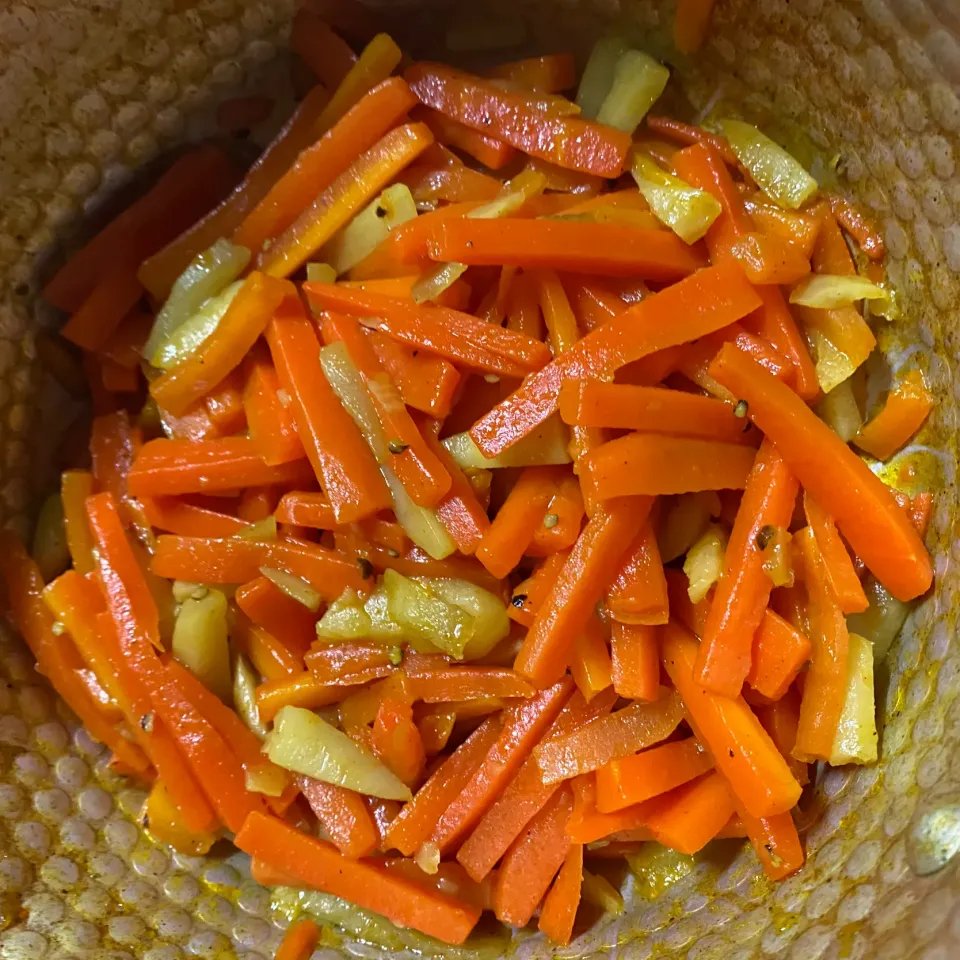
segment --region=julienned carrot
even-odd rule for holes
[[[567,680],[562,680],[529,700],[505,710],[503,724],[498,738],[469,780],[440,817],[430,837],[430,842],[436,844],[442,855],[449,851],[472,829],[508,783],[547,729],[556,718],[570,695],[572,684]]]
[[[459,702],[490,697],[503,698],[533,698],[537,692],[526,680],[510,670],[492,667],[454,666],[419,673],[409,668],[411,692],[416,699],[430,703]]]
[[[317,615],[285,593],[270,580],[260,575],[239,588],[234,597],[237,607],[256,624],[278,639],[290,650],[303,656],[316,639],[315,627]]]
[[[401,697],[385,696],[379,706],[370,735],[370,742],[374,753],[404,784],[413,785],[420,783],[426,764],[426,753],[419,730],[414,721],[411,703]]]
[[[660,667],[656,628],[650,625],[628,624],[615,621],[611,624],[611,674],[613,686],[618,695],[628,699],[654,701],[659,694]]]
[[[514,569],[529,546],[538,528],[543,525],[548,506],[556,491],[563,468],[551,467],[527,467],[522,473],[499,510],[476,550],[476,556],[495,577],[502,578]]]
[[[500,192],[501,182],[494,177],[467,166],[454,154],[438,143],[425,150],[418,162],[410,165],[398,180],[409,188],[415,201],[419,204],[436,204],[442,202],[451,204],[468,203],[484,203],[492,201]]]
[[[507,80],[523,88],[542,93],[558,93],[572,88],[576,81],[574,58],[569,54],[550,54],[542,56],[527,58],[502,64],[488,71],[488,77]]]
[[[597,615],[588,621],[575,641],[569,669],[577,688],[588,702],[601,692],[612,686],[612,666],[607,637],[608,631]]]
[[[746,683],[759,693],[773,700],[778,700],[783,696],[810,656],[811,646],[809,639],[774,611],[767,609],[753,638],[750,670],[746,677]]]
[[[292,677],[301,675],[303,668],[303,657],[288,649],[281,641],[265,630],[241,617],[236,617],[232,627],[235,634],[238,649],[246,654],[254,668],[266,681],[285,681]],[[282,701],[279,706],[286,705]]]
[[[148,441],[137,454],[127,478],[129,493],[133,496],[172,496],[195,493],[234,490],[248,486],[283,485],[305,485],[315,479],[307,461],[303,460],[270,467],[260,458],[252,441],[244,437],[231,437],[200,442],[162,439]]]
[[[333,509],[329,501],[323,494],[308,492],[290,492],[282,496],[275,511],[275,517],[278,522],[324,530],[332,530],[337,523]]]
[[[674,43],[679,52],[689,54],[700,48],[706,39],[710,26],[710,22],[715,0],[680,0],[677,5],[674,21]]]
[[[366,151],[401,119],[417,101],[401,78],[389,78],[375,87],[347,111],[340,120],[315,143],[306,147],[245,218],[233,235],[233,242],[255,251],[260,250],[265,240],[275,237],[292,224],[300,213],[347,168],[351,159]]]
[[[410,407],[437,418],[445,418],[452,408],[455,392],[461,376],[454,366],[444,359],[418,350],[377,331],[368,330],[367,335],[380,361],[394,380],[404,402]],[[466,303],[462,303],[458,306],[441,298],[442,305],[464,310]]]
[[[61,329],[61,335],[83,349],[90,351],[99,351],[130,311],[140,300],[144,291],[136,275],[136,263],[129,259],[128,252],[121,249],[118,253],[119,259],[107,271],[78,309],[69,318]]]
[[[878,459],[887,460],[920,429],[934,405],[934,397],[926,387],[921,371],[914,370],[906,373],[888,395],[881,410],[863,426],[853,440],[856,446]]]
[[[755,284],[774,285],[793,285],[811,272],[809,260],[791,243],[777,236],[758,232],[748,232],[731,245],[730,252],[742,265],[748,278]]]
[[[809,762],[816,759],[829,760],[845,698],[849,639],[846,622],[830,582],[825,563],[812,528],[807,527],[795,534],[803,564],[804,577],[810,598],[811,639],[812,647],[811,664],[805,680],[794,757]]]
[[[768,878],[774,881],[782,880],[799,870],[804,864],[804,853],[795,822],[790,811],[765,818],[755,818],[739,805],[739,814],[752,846]]]
[[[812,529],[832,588],[841,610],[845,615],[865,611],[869,604],[852,560],[838,533],[833,519],[806,490],[802,501],[807,522]]]
[[[261,458],[270,466],[302,459],[306,455],[298,435],[295,421],[289,398],[282,395],[276,371],[268,359],[258,358],[250,362],[243,394],[243,401],[249,435]]]
[[[512,926],[521,927],[528,923],[546,892],[554,876],[564,861],[571,843],[565,830],[572,810],[572,800],[569,787],[563,785],[528,825],[503,857],[494,891],[494,911],[498,919]]]
[[[579,535],[585,514],[584,496],[581,491],[581,480],[570,472],[561,476],[555,492],[547,505],[544,521],[537,527],[527,553],[532,556],[546,555],[571,548]]]
[[[738,350],[726,344],[711,365],[709,374],[748,403],[748,415],[773,443],[793,475],[833,517],[851,548],[885,587],[904,602],[926,592],[932,581],[932,570],[928,553],[908,518],[904,515],[886,486],[877,478],[856,454],[791,391]]]
[[[714,767],[712,759],[693,737],[655,747],[634,755],[609,762],[597,770],[597,809],[604,813],[614,812],[668,792],[704,774]]]
[[[756,708],[756,715],[786,760],[798,782],[804,787],[809,781],[809,769],[807,763],[793,757],[799,721],[801,698],[799,691],[795,688],[788,688],[780,699]]]
[[[734,168],[739,167],[739,160],[726,138],[711,133],[700,127],[687,124],[669,117],[654,115],[647,115],[646,124],[650,130],[665,137],[687,145],[693,145],[699,143],[709,145],[722,158],[725,163]]]
[[[557,945],[566,945],[570,940],[577,911],[580,901],[583,876],[583,844],[572,844],[569,848],[560,870],[542,904],[537,928]]]
[[[691,436],[731,443],[747,443],[744,419],[734,416],[734,404],[699,395],[658,387],[648,387],[587,380],[563,383],[560,398],[560,415],[569,424]]]
[[[392,500],[372,454],[354,422],[326,380],[319,358],[319,344],[316,334],[299,301],[287,300],[267,327],[267,339],[283,388],[290,394],[300,437],[317,477],[321,482],[339,523],[349,523],[392,507]]]
[[[440,64],[418,63],[407,69],[405,77],[417,97],[425,104],[473,128],[507,143],[522,151],[565,168],[615,178],[621,173],[630,147],[630,136],[621,131],[574,116],[551,111],[536,95],[503,90],[489,81]]]
[[[248,525],[245,521],[229,514],[220,513],[173,497],[156,497],[140,495],[137,501],[147,521],[152,527],[165,532],[186,536],[209,537],[230,537],[245,529]]]
[[[621,568],[607,591],[606,608],[613,620],[622,624],[644,624],[649,625],[665,623],[669,618],[669,609],[666,580],[653,525],[647,521],[643,526],[623,560]]]
[[[92,423],[90,441],[91,467],[94,483],[98,490],[111,492],[120,503],[128,494],[128,477],[135,459],[142,448],[142,430],[131,423],[128,413],[122,410],[117,412],[96,417]]]
[[[607,223],[540,219],[509,219],[491,220],[463,218],[441,220],[428,242],[428,253],[432,260],[462,262],[471,266],[506,265],[527,268],[545,268],[614,277],[637,276],[648,280],[671,282],[686,276],[705,266],[706,261],[697,248],[691,248],[670,231]]]
[[[629,308],[608,323],[586,335],[569,351],[526,379],[514,393],[478,421],[471,429],[471,435],[485,456],[494,457],[532,431],[559,408],[559,388],[564,381],[582,379],[610,380],[618,369],[631,362],[674,345],[691,341],[732,323],[759,307],[758,296],[736,264],[728,263],[702,270]]]
[[[760,192],[743,198],[744,208],[759,231],[776,236],[793,244],[809,260],[812,256],[815,244],[820,228],[820,220],[809,213],[799,211],[787,210],[766,199]]]
[[[726,825],[736,810],[735,798],[723,776],[714,772],[681,787],[669,794],[651,802],[645,825],[661,845],[688,855],[696,854]]]
[[[413,502],[423,507],[432,507],[438,504],[450,489],[453,480],[439,459],[428,445],[401,398],[395,383],[384,368],[360,324],[353,318],[329,312],[323,320],[321,330],[324,343],[342,342],[364,384],[388,442],[391,456],[389,466],[403,485]]]
[[[86,516],[85,499],[93,493],[93,476],[88,470],[67,470],[61,474],[61,498],[64,516],[64,528],[67,544],[74,569],[81,574],[90,573],[94,568],[94,561],[92,551],[92,540]]]
[[[358,642],[340,644],[333,646],[317,644],[304,657],[307,668],[323,683],[331,683],[339,681],[346,677],[369,669],[387,666],[390,662],[390,648],[374,644]]]
[[[497,716],[491,716],[480,725],[460,747],[443,762],[403,808],[391,825],[387,834],[389,844],[406,856],[412,856],[430,836],[439,819],[468,783],[498,738],[501,730],[501,719]]]
[[[754,449],[745,446],[691,438],[639,433],[633,433],[603,444],[586,457],[585,466],[596,487],[598,497],[602,500],[626,496],[672,494],[706,490],[743,489],[755,458]],[[663,471],[663,464],[669,464],[669,470]]]
[[[433,142],[433,136],[423,124],[407,124],[393,129],[361,154],[316,197],[258,258],[258,266],[269,276],[284,277],[296,271],[405,167]]]
[[[457,852],[457,859],[473,879],[479,881],[486,877],[523,829],[559,788],[557,783],[545,784],[536,756],[530,755],[484,815]],[[596,697],[588,704],[580,694],[575,692],[540,741],[546,743],[575,729],[608,712],[616,698],[609,693]]]
[[[305,7],[300,7],[294,17],[290,35],[290,46],[328,89],[335,89],[343,80],[358,59],[347,43],[313,11]]]
[[[312,306],[322,309],[341,312],[365,321],[367,325],[397,339],[482,371],[508,376],[522,376],[543,366],[551,357],[545,345],[522,335],[485,323],[473,316],[446,308],[416,304],[411,301],[339,286],[307,282],[302,287]]]
[[[683,717],[683,708],[676,694],[663,692],[653,703],[634,703],[620,710],[597,719],[577,730],[536,747],[535,755],[540,766],[544,782],[551,783],[579,776],[597,769],[610,761],[635,753],[663,740],[673,732]]]
[[[853,238],[864,253],[873,261],[882,261],[885,255],[885,245],[882,235],[873,224],[868,221],[859,210],[846,200],[836,195],[826,194],[825,200],[837,221]]]
[[[696,677],[707,689],[732,697],[738,696],[751,665],[751,644],[768,603],[773,584],[763,567],[762,530],[788,527],[792,517],[798,489],[797,481],[781,457],[780,450],[765,439],[750,473],[725,554],[723,571],[712,602],[697,660]]]
[[[698,739],[710,751],[715,763],[744,807],[755,816],[765,817],[790,810],[799,798],[801,789],[781,755],[742,697],[732,699],[712,693],[697,683],[694,675],[697,641],[684,627],[672,622],[661,629],[661,662],[676,687]]]
[[[512,146],[486,134],[472,129],[454,119],[427,107],[420,107],[413,113],[413,118],[427,125],[438,142],[460,150],[469,155],[489,169],[498,170],[505,166],[512,160],[516,153]]]
[[[308,960],[313,954],[320,937],[320,929],[314,920],[307,918],[299,918],[286,931],[280,944],[274,956],[274,960]]]
[[[569,555],[536,616],[515,662],[515,670],[531,678],[539,687],[555,683],[564,673],[578,634],[586,626],[596,604],[620,563],[627,548],[645,520],[652,501],[623,499],[610,502],[598,510],[585,527]]]
[[[295,780],[314,814],[323,826],[330,840],[344,856],[354,859],[367,856],[375,850],[378,842],[376,829],[370,813],[361,795],[336,784],[328,783],[304,776],[299,776]]]
[[[550,592],[569,555],[569,551],[562,551],[551,555],[534,571],[533,575],[516,587],[508,611],[508,616],[525,627],[531,626],[536,616]]]
[[[323,683],[310,671],[300,671],[269,679],[257,688],[256,696],[258,711],[263,722],[269,723],[284,706],[295,706],[303,709],[314,710],[339,702],[353,692],[352,688],[383,676],[393,669],[389,667],[368,670],[334,683]]]
[[[370,861],[346,859],[331,845],[302,833],[279,819],[262,813],[253,813],[235,838],[236,845],[252,856],[276,868],[310,888],[318,889],[380,914],[402,927],[410,927],[451,944],[463,943],[479,918],[481,909],[415,883]]]

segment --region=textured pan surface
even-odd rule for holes
[[[953,0],[720,0],[714,34],[698,63],[679,65],[694,104],[716,96],[825,158],[838,158],[838,188],[864,205],[883,227],[905,317],[885,346],[894,369],[916,351],[941,403],[920,458],[941,474],[931,532],[938,576],[936,594],[917,611],[890,653],[881,762],[872,769],[830,772],[821,783],[827,812],[807,837],[808,864],[801,874],[771,889],[748,852],[721,866],[705,864],[654,902],[634,901],[624,917],[597,926],[559,955],[744,960],[755,957],[949,960],[960,955],[960,876],[955,863],[921,878],[960,847],[960,649],[956,635],[960,550],[955,472],[955,439],[960,387],[952,372],[960,351],[960,42],[960,9]],[[201,130],[214,104],[243,86],[268,87],[286,73],[283,61],[292,1],[176,0],[3,0],[0,4],[0,520],[26,526],[36,495],[54,479],[51,452],[65,419],[62,406],[39,401],[34,341],[36,273],[92,207],[153,158]],[[31,960],[67,956],[172,960],[185,956],[269,958],[288,919],[247,876],[241,858],[194,860],[154,845],[131,820],[143,795],[107,772],[102,750],[63,713],[18,640],[3,632],[0,642],[0,959]],[[531,50],[566,45],[583,50],[611,18],[653,38],[671,23],[671,5],[599,3],[512,3],[483,17],[507,22],[508,33]],[[448,11],[384,8],[384,21],[420,55]],[[535,939],[517,947],[520,954],[547,953]],[[936,844],[915,841],[926,828]]]

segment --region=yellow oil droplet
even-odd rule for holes
[[[781,910],[775,907],[772,909],[772,921],[773,927],[777,934],[781,935],[785,933],[797,924],[799,917],[797,914]]]
[[[861,924],[857,923],[853,923],[840,928],[837,935],[838,947],[837,960],[844,960],[852,955],[855,938]]]
[[[0,932],[7,930],[16,923],[23,919],[24,910],[22,904],[19,894],[10,892],[0,895]]]

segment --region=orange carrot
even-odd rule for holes
[[[491,697],[504,698],[533,698],[536,691],[525,679],[512,671],[494,667],[454,666],[421,673],[408,665],[406,670],[410,677],[411,690],[415,698],[430,703],[455,702]]]
[[[499,65],[488,72],[488,76],[509,81],[523,88],[542,93],[557,93],[573,88],[576,82],[574,58],[569,54],[551,54],[543,56],[532,57]]]
[[[275,511],[275,516],[278,522],[324,530],[331,530],[337,525],[333,509],[329,501],[323,494],[306,492],[290,492],[282,496]]]
[[[312,919],[302,918],[297,920],[287,929],[279,946],[274,956],[274,960],[309,960],[317,946],[320,935],[320,929]]]
[[[367,856],[375,850],[378,840],[375,825],[362,796],[341,786],[304,776],[297,776],[296,782],[314,814],[323,826],[330,840],[344,856],[354,859]]]
[[[210,537],[230,537],[244,529],[248,525],[244,521],[236,517],[211,510],[171,497],[154,497],[141,495],[138,499],[138,503],[148,523],[155,528],[166,532],[187,536]]]
[[[470,203],[474,204],[490,202],[496,198],[501,189],[501,182],[489,175],[468,167],[454,154],[438,143],[425,150],[418,162],[410,165],[399,179],[407,185],[417,203],[433,205],[442,202],[453,204]]]
[[[771,737],[781,754],[786,760],[798,782],[804,787],[809,781],[808,764],[793,757],[799,721],[801,699],[798,690],[794,687],[788,689],[779,699],[766,705],[758,706],[755,711],[758,718]]]
[[[768,608],[765,612],[753,639],[751,666],[745,681],[760,694],[774,700],[781,699],[810,656],[811,646],[809,639],[776,613]]]
[[[650,508],[650,501],[635,501],[625,499],[609,502],[596,513],[583,530],[538,612],[515,663],[515,669],[541,686],[556,682],[564,672],[578,634],[586,625],[606,586],[619,566],[626,549],[644,521]]]
[[[607,630],[598,617],[594,616],[588,622],[575,641],[570,664],[570,672],[578,689],[589,703],[598,693],[611,687],[612,683],[612,665],[607,639]]]
[[[358,59],[346,42],[312,11],[304,6],[297,10],[292,23],[290,37],[291,47],[328,89],[335,89],[343,80]]]
[[[500,717],[492,716],[483,722],[435,771],[393,821],[387,833],[388,843],[406,856],[412,856],[430,836],[439,819],[470,781],[499,737],[501,726]]]
[[[700,48],[706,39],[710,26],[710,22],[715,0],[679,0],[674,17],[674,42],[678,51],[687,54],[693,53]]]
[[[371,734],[371,743],[374,753],[400,780],[409,785],[419,781],[423,773],[426,759],[423,743],[418,729],[413,721],[412,708],[410,703],[388,696],[383,699],[377,712]]]
[[[570,941],[577,910],[580,900],[583,875],[583,844],[572,844],[567,851],[563,864],[541,906],[538,929],[557,945],[566,945]]]
[[[285,647],[302,657],[316,640],[315,624],[317,617],[302,604],[290,597],[266,577],[258,576],[238,589],[234,596],[237,607],[256,624],[278,639]]]
[[[833,517],[850,546],[886,588],[904,602],[926,592],[932,580],[931,562],[922,541],[881,480],[789,389],[740,352],[726,344],[710,367],[710,374],[731,391],[748,402],[748,415],[774,444],[789,469]]]
[[[755,457],[754,450],[746,446],[696,439],[638,433],[632,433],[602,445],[587,457],[585,466],[596,487],[597,495],[602,499],[642,495],[650,496],[707,490],[744,489]],[[667,473],[662,470],[663,463],[671,466]]]
[[[418,350],[375,330],[368,330],[367,335],[380,361],[394,380],[403,400],[407,405],[434,417],[445,418],[452,408],[455,392],[460,380],[460,373],[446,360]],[[465,309],[466,303],[457,304],[441,299],[442,305],[457,309]]]
[[[142,448],[142,434],[139,428],[131,424],[127,411],[120,411],[95,418],[92,425],[90,442],[91,466],[94,483],[98,490],[111,492],[118,501],[123,501],[128,495],[128,479],[131,467]]]
[[[846,200],[836,195],[828,194],[825,199],[833,215],[839,223],[853,238],[861,249],[871,260],[879,262],[883,260],[886,252],[883,238],[875,226],[855,207]]]
[[[410,301],[338,286],[308,282],[302,286],[311,304],[319,309],[339,311],[362,320],[369,326],[397,339],[482,371],[508,376],[522,376],[543,366],[549,359],[549,350],[541,343],[516,333],[492,326],[470,315],[446,308],[416,304]]]
[[[614,812],[663,794],[701,776],[713,768],[713,762],[694,737],[655,747],[634,755],[609,762],[596,771],[597,793],[597,809],[603,813]]]
[[[236,845],[245,852],[293,878],[300,884],[332,894],[380,914],[402,927],[410,927],[453,944],[463,943],[479,918],[481,909],[415,883],[367,860],[351,860],[342,856],[334,846],[304,834],[277,818],[261,813],[252,813],[235,839]]]
[[[504,721],[497,741],[453,801],[441,815],[430,837],[430,842],[436,844],[442,855],[456,845],[476,824],[517,771],[531,750],[558,715],[570,694],[572,685],[567,681],[561,681],[529,700],[504,711]]]
[[[669,617],[667,586],[653,525],[647,521],[642,527],[608,590],[605,603],[609,614],[616,621],[622,624],[656,624],[665,623]]]
[[[99,351],[118,327],[125,316],[136,306],[143,294],[143,288],[136,276],[136,264],[123,256],[110,267],[79,308],[70,317],[61,329],[61,335],[87,351]]]
[[[798,484],[781,457],[779,449],[765,439],[750,474],[724,558],[724,567],[710,609],[696,666],[696,680],[710,690],[731,697],[738,695],[751,666],[751,642],[763,617],[773,584],[763,567],[764,528],[788,527],[793,513]]]
[[[629,624],[613,621],[612,626],[611,652],[612,666],[611,673],[613,686],[618,695],[628,699],[654,701],[659,694],[660,667],[656,630],[651,625]]]
[[[814,534],[826,571],[829,581],[841,610],[845,614],[861,612],[867,609],[869,604],[851,558],[837,531],[834,521],[809,493],[805,490],[803,500],[806,519]]]
[[[811,259],[820,227],[820,221],[816,216],[800,211],[786,210],[765,199],[762,194],[758,193],[752,197],[748,196],[743,199],[744,208],[757,228],[764,233],[778,237],[793,244],[807,260]]]
[[[485,456],[494,457],[532,431],[559,408],[559,387],[565,380],[586,379],[611,379],[620,367],[665,348],[692,340],[728,325],[757,308],[759,301],[753,287],[746,281],[739,266],[732,263],[705,269],[665,289],[622,312],[613,320],[582,338],[572,349],[523,381],[519,389],[471,427],[471,435]]]
[[[367,93],[312,145],[305,144],[302,151],[250,211],[234,233],[233,242],[255,251],[262,249],[264,241],[278,236],[292,224],[303,210],[347,168],[351,159],[367,150],[408,112],[416,101],[405,82],[398,77],[385,80]]]
[[[740,816],[754,850],[768,878],[774,881],[782,880],[791,875],[801,868],[804,862],[804,853],[793,817],[789,811],[764,818],[755,818],[740,806]]]
[[[339,523],[349,523],[391,507],[392,501],[372,453],[349,414],[342,406],[326,379],[319,358],[319,344],[312,325],[298,301],[287,300],[267,327],[267,339],[281,383],[293,400],[292,405],[300,436],[316,475],[320,479]]]
[[[537,528],[527,553],[532,556],[548,555],[572,547],[580,533],[585,513],[584,497],[581,491],[581,483],[575,475],[567,473],[561,476],[554,494],[547,505],[544,520]]]
[[[811,628],[810,637],[812,646],[811,665],[805,681],[794,755],[800,760],[829,759],[845,699],[849,639],[845,620],[830,582],[825,563],[812,528],[807,527],[795,534],[803,562],[804,577],[810,599]]]
[[[856,446],[880,460],[887,460],[920,429],[934,405],[934,398],[925,385],[922,373],[912,369],[899,380],[894,390],[889,393],[880,412],[865,424],[853,440]]]
[[[721,774],[714,772],[683,786],[652,802],[644,825],[661,845],[688,855],[696,854],[726,825],[736,810],[736,802],[729,786]]]
[[[742,265],[748,278],[755,284],[782,285],[793,285],[810,273],[810,262],[795,245],[774,235],[757,232],[748,232],[730,246],[730,252]]]
[[[298,671],[275,676],[257,687],[256,696],[258,711],[263,722],[270,723],[284,706],[294,706],[304,709],[313,710],[339,702],[353,692],[352,688],[383,676],[389,669],[372,669],[353,675],[335,683],[323,683],[310,671],[302,671],[302,657]]]
[[[687,145],[702,144],[709,147],[728,165],[735,168],[739,167],[739,160],[726,138],[713,134],[700,127],[694,126],[666,117],[654,115],[647,115],[646,123],[649,129],[668,138]]]
[[[425,123],[439,143],[461,150],[491,170],[498,170],[505,166],[512,160],[516,153],[514,147],[484,133],[476,131],[454,119],[427,107],[421,107],[413,112],[413,119]]]
[[[333,683],[341,680],[348,676],[374,668],[384,667],[390,663],[390,649],[385,646],[361,642],[351,643],[343,643],[332,646],[324,645],[320,642],[314,644],[304,658],[307,667],[322,683]]]
[[[661,229],[627,226],[611,223],[538,219],[510,219],[490,220],[466,218],[438,222],[428,244],[428,253],[433,260],[462,262],[471,266],[506,265],[530,268],[548,268],[613,277],[636,276],[651,280],[671,282],[691,274],[706,264],[698,248],[691,248],[674,234]]]
[[[498,919],[512,926],[521,927],[528,923],[565,858],[571,843],[565,832],[572,808],[570,788],[563,786],[547,803],[528,825],[503,857],[494,891],[494,912]]]
[[[258,267],[270,276],[285,277],[296,271],[384,187],[433,142],[433,136],[423,124],[407,124],[393,129],[360,155],[330,183],[302,213],[276,237],[273,243],[258,258]]]
[[[765,817],[790,810],[799,798],[801,789],[783,758],[742,697],[732,699],[709,692],[696,681],[694,671],[698,643],[685,628],[672,622],[661,629],[661,662],[676,687],[698,739],[711,753],[718,770],[722,773],[740,802],[752,815]]]
[[[265,358],[256,358],[249,363],[249,368],[243,395],[243,401],[249,436],[263,461],[270,466],[305,458],[306,454],[298,435],[289,396],[281,392],[278,376],[272,364]]]

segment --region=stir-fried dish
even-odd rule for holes
[[[888,393],[870,396],[865,370],[880,326],[896,321],[896,300],[884,281],[884,242],[863,214],[822,188],[792,155],[750,123],[717,116],[698,126],[655,113],[670,71],[616,36],[598,42],[578,81],[572,56],[562,53],[502,64],[479,75],[438,63],[405,61],[389,35],[376,35],[360,53],[306,9],[296,20],[293,44],[320,78],[258,161],[241,178],[214,144],[187,148],[148,191],[66,261],[43,295],[68,315],[60,339],[40,344],[47,369],[88,394],[94,415],[73,428],[60,489],[42,508],[32,552],[5,533],[0,558],[12,616],[48,679],[123,773],[150,786],[141,822],[158,839],[194,856],[230,836],[261,883],[316,891],[338,916],[378,917],[449,944],[464,944],[485,911],[510,928],[535,923],[556,944],[570,941],[581,900],[617,912],[624,903],[602,866],[625,859],[639,876],[665,856],[691,858],[716,838],[746,838],[773,881],[803,865],[801,795],[819,764],[868,764],[878,759],[873,667],[933,578],[924,538],[931,493],[891,489],[872,467],[896,454],[922,425],[933,403],[915,356],[894,372]],[[280,952],[286,960],[310,955],[319,931],[308,919],[293,926]],[[693,47],[700,27],[685,19],[677,41]]]

